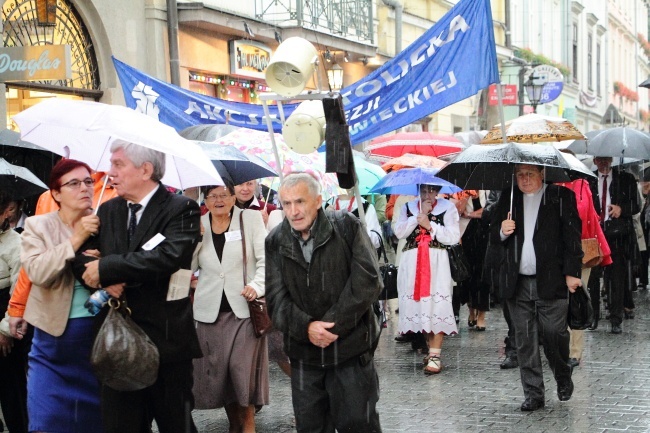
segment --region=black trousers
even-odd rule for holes
[[[514,324],[521,381],[526,399],[544,401],[545,393],[541,358],[539,348],[539,339],[541,335],[545,355],[556,380],[559,386],[571,380],[571,369],[568,365],[569,355],[569,334],[567,326],[568,299],[559,299],[545,300],[538,297],[535,277],[520,276],[517,283],[516,297],[507,300],[509,310]]]
[[[27,404],[26,405],[27,395],[26,382],[27,358],[31,345],[31,341],[33,333],[33,328],[29,326],[28,331],[22,340],[14,340],[14,345],[10,354],[6,357],[0,355],[0,403],[7,428],[12,433],[27,433],[28,429]],[[2,318],[7,309],[9,298],[9,289],[0,290],[0,308]]]
[[[298,433],[334,433],[335,429],[339,433],[381,433],[379,417],[376,407],[379,397],[379,381],[372,358],[364,361],[358,356],[334,367],[324,369],[303,365],[299,360],[291,359],[292,370],[291,381],[293,406],[296,419],[296,429]]]
[[[102,415],[105,433],[150,433],[152,422],[155,418],[160,433],[196,433],[197,429],[190,414],[194,407],[194,400],[192,392],[193,380],[193,371],[192,360],[183,361],[161,364],[157,381],[151,386],[142,390],[133,392],[122,392],[114,390],[106,386],[102,386],[101,397]]]
[[[611,256],[613,263],[604,267],[604,281],[608,296],[610,319],[611,323],[619,325],[622,323],[624,310],[625,292],[630,290],[629,283],[629,278],[632,273],[631,266],[631,258],[628,253],[629,245],[626,244],[624,239],[612,239],[608,237],[607,240],[612,252]],[[629,295],[628,303],[632,297]]]

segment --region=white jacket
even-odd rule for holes
[[[219,260],[214,247],[209,217],[209,213],[200,218],[205,230],[202,243],[197,247],[192,265],[193,271],[200,270],[198,283],[194,296],[193,312],[195,320],[205,323],[214,323],[217,319],[222,298],[224,292],[235,315],[240,319],[249,318],[248,302],[241,294],[244,287],[243,277],[242,242],[240,238],[226,242],[224,246],[221,263]],[[264,224],[261,213],[254,210],[242,210],[234,206],[229,232],[239,232],[240,228],[239,216],[243,211],[244,234],[246,243],[247,261],[247,284],[255,289],[259,297],[264,296],[265,292],[265,238],[267,233]]]

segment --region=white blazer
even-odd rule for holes
[[[217,319],[222,299],[224,293],[235,315],[240,319],[249,318],[248,302],[241,294],[244,287],[243,275],[242,242],[240,238],[226,242],[223,249],[222,262],[220,262],[215,250],[212,238],[212,232],[208,213],[200,219],[205,229],[202,242],[197,248],[192,265],[193,271],[200,270],[197,287],[194,296],[193,311],[195,320],[205,323],[214,323]],[[254,210],[241,210],[235,206],[228,232],[235,233],[240,231],[239,215],[243,212],[244,233],[246,244],[247,284],[254,288],[259,298],[265,295],[265,243],[266,231],[261,213]]]

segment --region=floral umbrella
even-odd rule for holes
[[[572,124],[567,119],[540,115],[535,113],[531,113],[514,119],[505,123],[506,134],[506,138],[508,142],[528,143],[573,140],[582,140],[586,137]],[[482,140],[481,143],[486,144],[503,144],[503,140],[501,123],[493,127]]]
[[[275,140],[281,160],[282,172],[286,175],[293,172],[308,172],[320,180],[324,195],[331,196],[341,194],[335,174],[325,173],[325,166],[323,158],[315,151],[309,154],[299,154],[291,150],[286,144],[281,134],[275,133]],[[241,128],[216,140],[215,143],[231,146],[246,154],[259,157],[278,172],[277,163],[274,154],[270,137],[268,132],[253,130],[245,128]]]
[[[382,165],[382,169],[388,173],[399,170],[403,168],[412,168],[416,167],[427,168],[434,168],[441,169],[447,162],[435,157],[430,156],[411,154],[408,153],[396,158],[393,158],[383,164]]]

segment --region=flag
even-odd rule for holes
[[[499,80],[493,25],[489,0],[460,0],[455,6],[419,38],[391,60],[359,81],[341,90],[346,118],[350,127],[351,144],[357,144],[400,128],[475,94],[480,90]],[[197,124],[224,123],[260,130],[267,130],[262,105],[231,102],[198,94],[151,77],[113,58],[114,64],[122,86],[127,106],[147,113],[178,130]],[[274,132],[281,132],[282,127],[276,106],[269,105]],[[285,116],[289,116],[298,104],[283,104]]]

